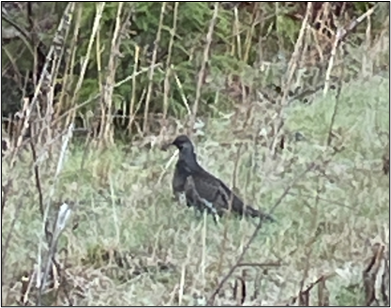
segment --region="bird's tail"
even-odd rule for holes
[[[258,217],[262,219],[263,220],[267,220],[273,222],[275,222],[275,219],[270,215],[261,210],[258,210],[248,205],[247,205],[245,209],[245,213],[244,214],[253,218],[257,218]]]

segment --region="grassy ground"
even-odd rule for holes
[[[236,281],[246,286],[245,305],[272,305],[285,304],[299,293],[301,283],[307,286],[323,275],[336,274],[326,281],[330,305],[363,305],[362,272],[372,255],[371,244],[374,240],[384,242],[389,248],[389,178],[382,173],[381,157],[386,146],[387,138],[379,136],[380,131],[389,132],[389,80],[377,77],[367,81],[358,81],[345,86],[342,92],[333,129],[338,135],[333,141],[343,140],[344,150],[333,157],[325,146],[335,102],[333,93],[324,98],[320,94],[311,105],[305,106],[296,101],[287,110],[287,127],[292,131],[300,131],[305,137],[304,141],[292,143],[273,161],[264,147],[254,145],[252,138],[257,126],[247,128],[249,137],[232,137],[233,128],[228,119],[208,120],[203,136],[196,144],[199,160],[204,167],[231,185],[239,140],[243,143],[235,185],[248,203],[270,209],[288,186],[293,186],[274,213],[278,223],[264,225],[244,257],[243,263],[253,263],[238,268],[216,297],[215,305],[235,304],[233,287]],[[166,166],[174,151],[164,152],[155,147],[150,150],[127,146],[113,148],[103,153],[88,152],[82,171],[83,150],[73,145],[55,191],[55,199],[67,199],[77,202],[72,220],[60,240],[59,248],[67,248],[67,258],[60,252],[59,259],[68,266],[64,273],[73,305],[203,305],[216,286],[236,261],[255,228],[255,221],[227,218],[215,226],[211,217],[197,219],[190,209],[182,208],[171,199],[171,177],[174,164]],[[3,245],[11,227],[12,221],[16,217],[3,271],[3,303],[14,304],[20,293],[20,273],[31,270],[37,258],[39,238],[43,230],[38,207],[38,199],[30,164],[19,161],[12,171],[6,165],[1,170],[4,177],[12,173],[17,179],[7,202],[3,219],[2,239]],[[48,197],[56,161],[46,161],[40,166],[44,197]],[[294,179],[312,162],[316,162],[320,167],[307,173],[302,178]],[[310,296],[310,304],[317,304],[318,293],[315,289]],[[70,227],[77,221],[79,226],[74,230]],[[257,266],[265,263],[273,263],[268,266]],[[66,304],[65,297],[61,295],[61,301]],[[255,116],[262,119],[263,112]],[[18,205],[23,205],[18,213]]]

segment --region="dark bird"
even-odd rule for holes
[[[172,184],[172,188],[175,196],[181,203],[185,201],[188,206],[192,206],[201,212],[206,211],[214,216],[215,221],[226,212],[231,211],[241,216],[243,215],[253,217],[258,217],[266,220],[275,221],[272,217],[248,205],[244,205],[243,201],[233,192],[229,189],[227,185],[204,169],[198,164],[193,144],[186,135],[180,135],[173,141],[171,145],[175,145],[179,150],[179,157],[176,165]]]

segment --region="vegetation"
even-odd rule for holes
[[[9,2],[2,5],[2,95],[3,135],[9,136],[2,163],[2,305],[87,305],[288,305],[389,305],[389,178],[385,174],[389,169],[389,28],[388,3],[309,2],[259,3],[252,2],[194,3],[88,2],[34,3]],[[183,208],[173,201],[170,184],[176,154],[160,148],[180,133],[192,135],[201,164],[239,192],[246,202],[269,210],[279,220],[273,224],[259,224],[256,220],[226,217],[216,226],[211,217],[196,218],[191,209]]]

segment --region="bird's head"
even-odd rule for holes
[[[175,139],[171,144],[171,145],[175,145],[180,151],[184,149],[188,149],[193,150],[193,145],[191,141],[188,137],[189,136],[183,135],[179,135],[179,136],[175,138]]]
[[[179,151],[179,154],[177,166],[181,165],[182,171],[189,173],[200,171],[202,169],[197,162],[193,144],[187,135],[180,135],[175,138],[175,140],[169,145],[173,145],[177,147]]]

